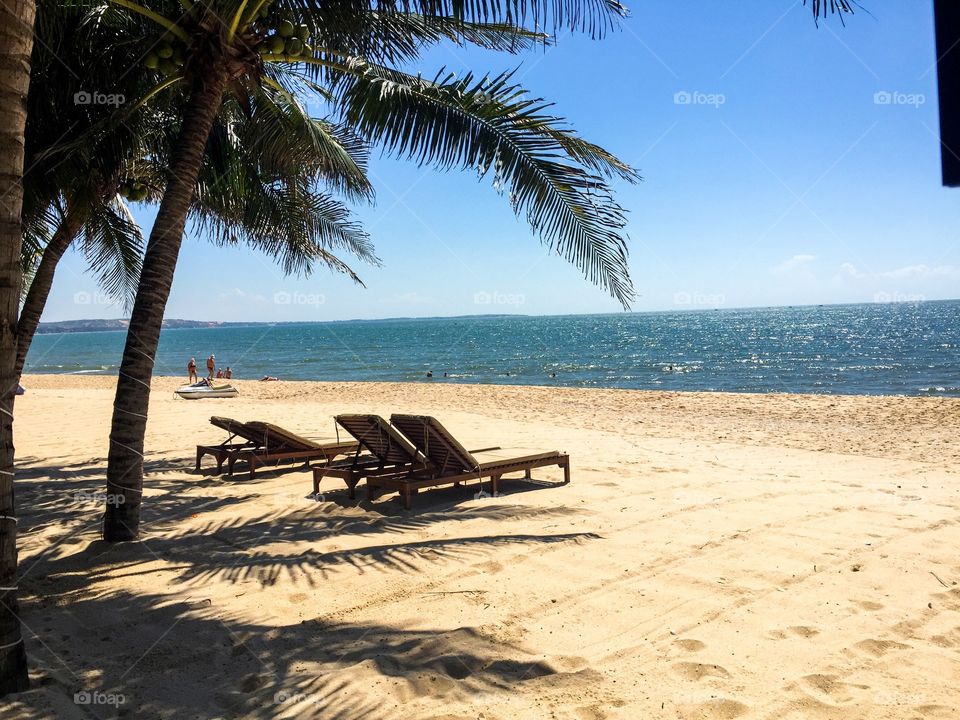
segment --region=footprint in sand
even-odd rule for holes
[[[766,635],[769,639],[780,640],[788,639],[791,635],[795,637],[799,637],[807,639],[814,637],[821,632],[818,628],[811,626],[791,626],[784,629],[777,629],[766,632]]]
[[[578,656],[558,656],[551,659],[550,664],[558,671],[566,673],[573,673],[578,672],[590,666],[586,658]]]
[[[853,604],[860,608],[864,610],[871,611],[878,611],[883,609],[884,605],[880,603],[866,600],[852,600]]]
[[[706,677],[714,677],[729,678],[730,674],[726,669],[718,665],[689,662],[680,662],[672,665],[672,669],[674,673],[683,678],[690,681],[698,681]]]
[[[786,630],[796,636],[804,638],[812,638],[820,633],[819,629],[809,626],[790,626]]]
[[[854,699],[848,690],[848,685],[840,680],[834,675],[813,674],[802,677],[802,680],[810,695],[820,702],[826,704],[838,705],[851,703]],[[863,685],[849,685],[861,689],[869,689]]]
[[[501,564],[494,561],[484,561],[486,562],[476,563],[473,567],[485,573],[496,573],[502,571],[503,567]]]
[[[911,646],[894,641],[875,639],[867,639],[860,642],[856,643],[855,647],[861,651],[879,658],[891,650],[897,650],[910,649]]]
[[[702,703],[697,704],[691,707],[695,711],[690,715],[693,717],[714,720],[730,720],[746,714],[750,708],[746,705],[737,701],[726,699],[718,699]]]
[[[706,644],[698,640],[692,639],[678,639],[673,643],[681,649],[687,652],[697,652],[706,648]]]
[[[939,647],[948,648],[960,647],[960,627],[956,627],[947,633],[935,635],[930,638],[931,641]]]
[[[592,705],[590,706],[584,706],[575,709],[575,717],[579,720],[605,720],[608,716],[601,705]]]

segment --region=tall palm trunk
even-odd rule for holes
[[[185,112],[167,185],[147,246],[120,367],[111,428],[107,476],[107,497],[102,538],[114,542],[138,539],[143,476],[143,451],[152,373],[165,308],[168,298],[188,213],[209,134],[220,106],[227,81],[227,74],[221,63],[214,63],[208,72],[197,74]]]
[[[17,316],[22,278],[20,255],[22,241],[21,218],[23,191],[24,135],[35,7],[33,0],[9,0],[0,4],[0,696],[29,688],[27,664],[18,612],[16,526],[13,482],[14,460],[13,427],[13,409],[17,377],[14,372],[17,348],[16,335]]]
[[[39,265],[35,273],[22,308],[17,328],[17,344],[15,374],[17,378],[21,376],[26,358],[50,292],[57,266],[62,257],[79,233],[84,221],[76,213],[68,211],[44,251]]]

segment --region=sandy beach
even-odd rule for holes
[[[22,614],[34,688],[1,704],[3,718],[393,718],[514,720],[518,718],[956,718],[960,706],[960,399],[691,393],[424,384],[237,383],[239,399],[187,402],[172,395],[181,379],[155,377],[148,430],[142,542],[110,547],[98,540],[113,377],[25,376],[26,393],[15,405]],[[340,481],[325,480],[322,501],[310,499],[311,474],[298,466],[230,479],[193,472],[195,445],[225,439],[207,420],[212,414],[271,421],[310,437],[334,437],[333,414],[411,412],[435,415],[467,445],[566,450],[571,456],[572,482],[565,486],[556,467],[535,471],[533,481],[504,482],[500,497],[476,497],[476,486],[423,492],[408,513],[394,495],[352,502]]]

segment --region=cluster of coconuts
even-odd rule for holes
[[[309,29],[306,25],[297,25],[289,19],[282,19],[275,25],[275,30],[266,36],[258,48],[259,52],[262,56],[280,56],[297,57],[311,49],[307,42],[310,34]],[[269,12],[266,7],[260,12],[260,21],[268,21]]]
[[[137,202],[145,199],[148,194],[148,189],[146,185],[136,180],[126,180],[120,184],[118,190],[119,194],[125,199]]]
[[[151,51],[146,55],[144,62],[147,68],[160,71],[163,75],[171,75],[179,70],[184,64],[185,48],[171,37],[161,36]]]
[[[297,57],[313,49],[307,44],[310,34],[308,26],[303,24],[295,24],[290,18],[278,18],[275,12],[266,3],[258,13],[257,22],[267,33],[258,47],[259,54],[265,57],[274,56]],[[144,58],[144,63],[147,68],[158,71],[163,75],[168,76],[178,72],[185,62],[186,48],[172,35],[166,33],[158,38],[153,48]]]

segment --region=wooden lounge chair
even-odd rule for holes
[[[200,472],[202,458],[208,454],[214,456],[217,462],[216,474],[221,474],[224,462],[240,451],[248,451],[261,447],[261,435],[245,424],[230,418],[214,416],[209,419],[211,424],[226,431],[229,435],[225,441],[217,445],[197,445],[196,464],[195,471]],[[242,442],[234,442],[235,438],[242,438]]]
[[[249,478],[253,479],[256,469],[264,465],[302,461],[308,465],[312,461],[319,460],[330,462],[339,456],[355,452],[358,448],[358,443],[354,441],[330,441],[321,443],[302,437],[283,428],[266,422],[253,421],[244,424],[257,434],[257,439],[261,441],[260,447],[249,450],[241,450],[228,458],[228,474],[233,475],[233,466],[238,459],[247,461],[249,468]]]
[[[352,459],[313,466],[313,494],[319,496],[319,484],[324,477],[340,478],[346,482],[351,500],[355,497],[355,486],[364,478],[407,474],[415,469],[425,470],[429,463],[404,437],[385,420],[378,415],[344,414],[335,417],[336,422],[358,441],[358,448]]]
[[[431,463],[430,467],[422,471],[415,470],[400,476],[367,477],[367,494],[370,499],[377,488],[399,491],[403,498],[404,508],[410,509],[413,495],[421,489],[446,484],[456,485],[474,479],[480,480],[481,486],[483,479],[490,477],[492,494],[498,493],[500,478],[507,473],[523,472],[526,479],[531,478],[531,470],[541,467],[556,465],[564,470],[564,484],[570,481],[569,455],[556,451],[529,454],[515,457],[502,457],[481,461],[468,451],[434,417],[396,414],[391,416],[391,422]],[[479,454],[487,451],[478,449]]]
[[[239,460],[247,462],[250,480],[254,478],[257,468],[269,464],[302,461],[306,463],[317,460],[329,462],[341,455],[357,451],[358,445],[355,441],[317,443],[270,423],[255,421],[243,423],[225,418],[213,417],[210,422],[232,433],[228,440],[218,446],[198,446],[197,467],[203,454],[213,454],[218,460],[218,473],[222,468],[223,461],[227,462],[227,474],[233,476],[235,463]],[[235,436],[244,438],[245,442],[239,443],[231,442]]]

